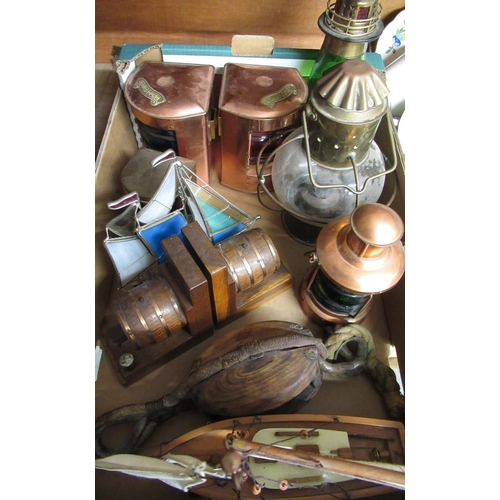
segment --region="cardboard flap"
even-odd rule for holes
[[[234,56],[269,56],[273,53],[274,47],[274,41],[273,37],[269,36],[243,35],[233,35],[231,43],[231,51]]]

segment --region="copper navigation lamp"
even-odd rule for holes
[[[373,295],[380,294],[390,289],[396,285],[404,273],[404,249],[401,241],[404,231],[403,221],[395,211],[385,205],[377,203],[369,203],[356,208],[350,216],[339,217],[326,225],[321,231],[318,237],[315,250],[309,253],[311,267],[306,273],[299,288],[300,304],[305,314],[317,324],[332,323],[350,324],[359,323],[365,318],[371,308]]]
[[[387,165],[386,158],[375,141],[375,135],[383,117],[387,114],[389,91],[380,74],[366,61],[351,59],[331,68],[316,84],[302,113],[302,125],[288,136],[285,141],[272,152],[263,164],[261,171],[265,171],[269,162],[273,157],[272,176],[274,195],[267,189],[262,178],[259,179],[262,188],[272,200],[282,208],[282,218],[285,229],[296,241],[313,246],[320,231],[329,222],[338,217],[349,215],[357,206],[367,203],[378,202],[383,191],[385,175],[395,170],[397,164]],[[394,151],[394,138],[390,129],[390,146]]]

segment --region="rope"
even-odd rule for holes
[[[376,357],[373,338],[369,330],[361,325],[355,324],[343,326],[329,336],[325,344],[327,351],[327,360],[334,361],[337,359],[340,352],[347,342],[354,340],[358,340],[358,349],[363,342],[366,346],[366,359],[364,365],[364,370],[368,372],[374,383],[377,390],[383,397],[386,408],[391,418],[402,421],[404,421],[404,398],[394,372],[391,368],[382,362]]]
[[[181,384],[177,389],[157,400],[144,403],[125,405],[114,410],[102,414],[95,422],[95,453],[98,458],[104,458],[111,455],[127,453],[133,453],[140,449],[159,424],[186,410],[194,407],[194,403],[188,396],[185,384]],[[111,427],[131,423],[135,426],[122,443],[114,447],[108,447],[103,443],[102,436]]]

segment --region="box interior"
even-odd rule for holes
[[[228,2],[217,0],[204,7],[203,15],[193,15],[192,6],[178,7],[178,2],[164,1],[158,15],[152,17],[149,9],[142,6],[124,11],[127,29],[115,14],[121,8],[115,0],[105,0],[96,4],[96,63],[107,63],[116,58],[112,48],[126,44],[181,43],[219,45],[229,45],[234,33],[272,34],[277,47],[319,49],[324,36],[317,27],[317,18],[325,8],[325,0],[299,4],[291,15],[289,3],[256,1],[228,6]],[[220,139],[216,139],[212,147],[215,169],[212,175],[211,186],[250,214],[261,216],[256,225],[271,237],[279,252],[282,263],[294,278],[294,286],[263,305],[247,313],[215,331],[214,335],[128,387],[121,384],[106,353],[102,353],[95,385],[95,416],[126,404],[152,401],[175,390],[188,376],[192,362],[214,339],[243,325],[264,320],[286,320],[309,328],[316,337],[324,338],[324,332],[304,315],[298,304],[297,294],[301,279],[310,265],[306,254],[311,248],[294,241],[283,228],[280,214],[263,207],[255,194],[241,193],[219,184]],[[102,325],[118,287],[112,264],[104,248],[105,225],[116,214],[107,208],[107,203],[123,195],[120,182],[120,172],[137,150],[137,142],[121,89],[118,85],[96,161],[95,186],[95,343],[99,345]],[[388,415],[382,398],[371,379],[365,372],[345,380],[334,380],[325,373],[320,391],[298,413],[322,413],[387,419]],[[395,350],[404,386],[404,277],[395,288],[375,298],[373,309],[363,324],[371,331],[375,341],[377,358],[388,364]],[[149,481],[116,473],[96,471],[96,498],[136,498],[140,497],[181,499],[193,496],[176,490],[158,481]],[[204,413],[192,410],[184,413],[159,426],[145,445],[152,446],[169,441],[208,422]],[[396,196],[391,206],[404,218],[404,158],[397,147],[397,173],[394,177]],[[405,5],[403,0],[382,1],[383,18],[386,22]],[[376,140],[385,153],[387,137],[378,133]],[[268,9],[278,9],[284,20],[282,24],[272,21],[278,14]],[[176,15],[172,24],[171,9],[175,9]]]

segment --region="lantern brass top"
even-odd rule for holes
[[[311,96],[311,102],[314,108],[333,115],[336,120],[349,119],[356,121],[355,115],[361,116],[363,120],[379,118],[385,113],[388,105],[389,90],[380,73],[367,62],[359,59],[349,59],[327,70],[316,84]]]

